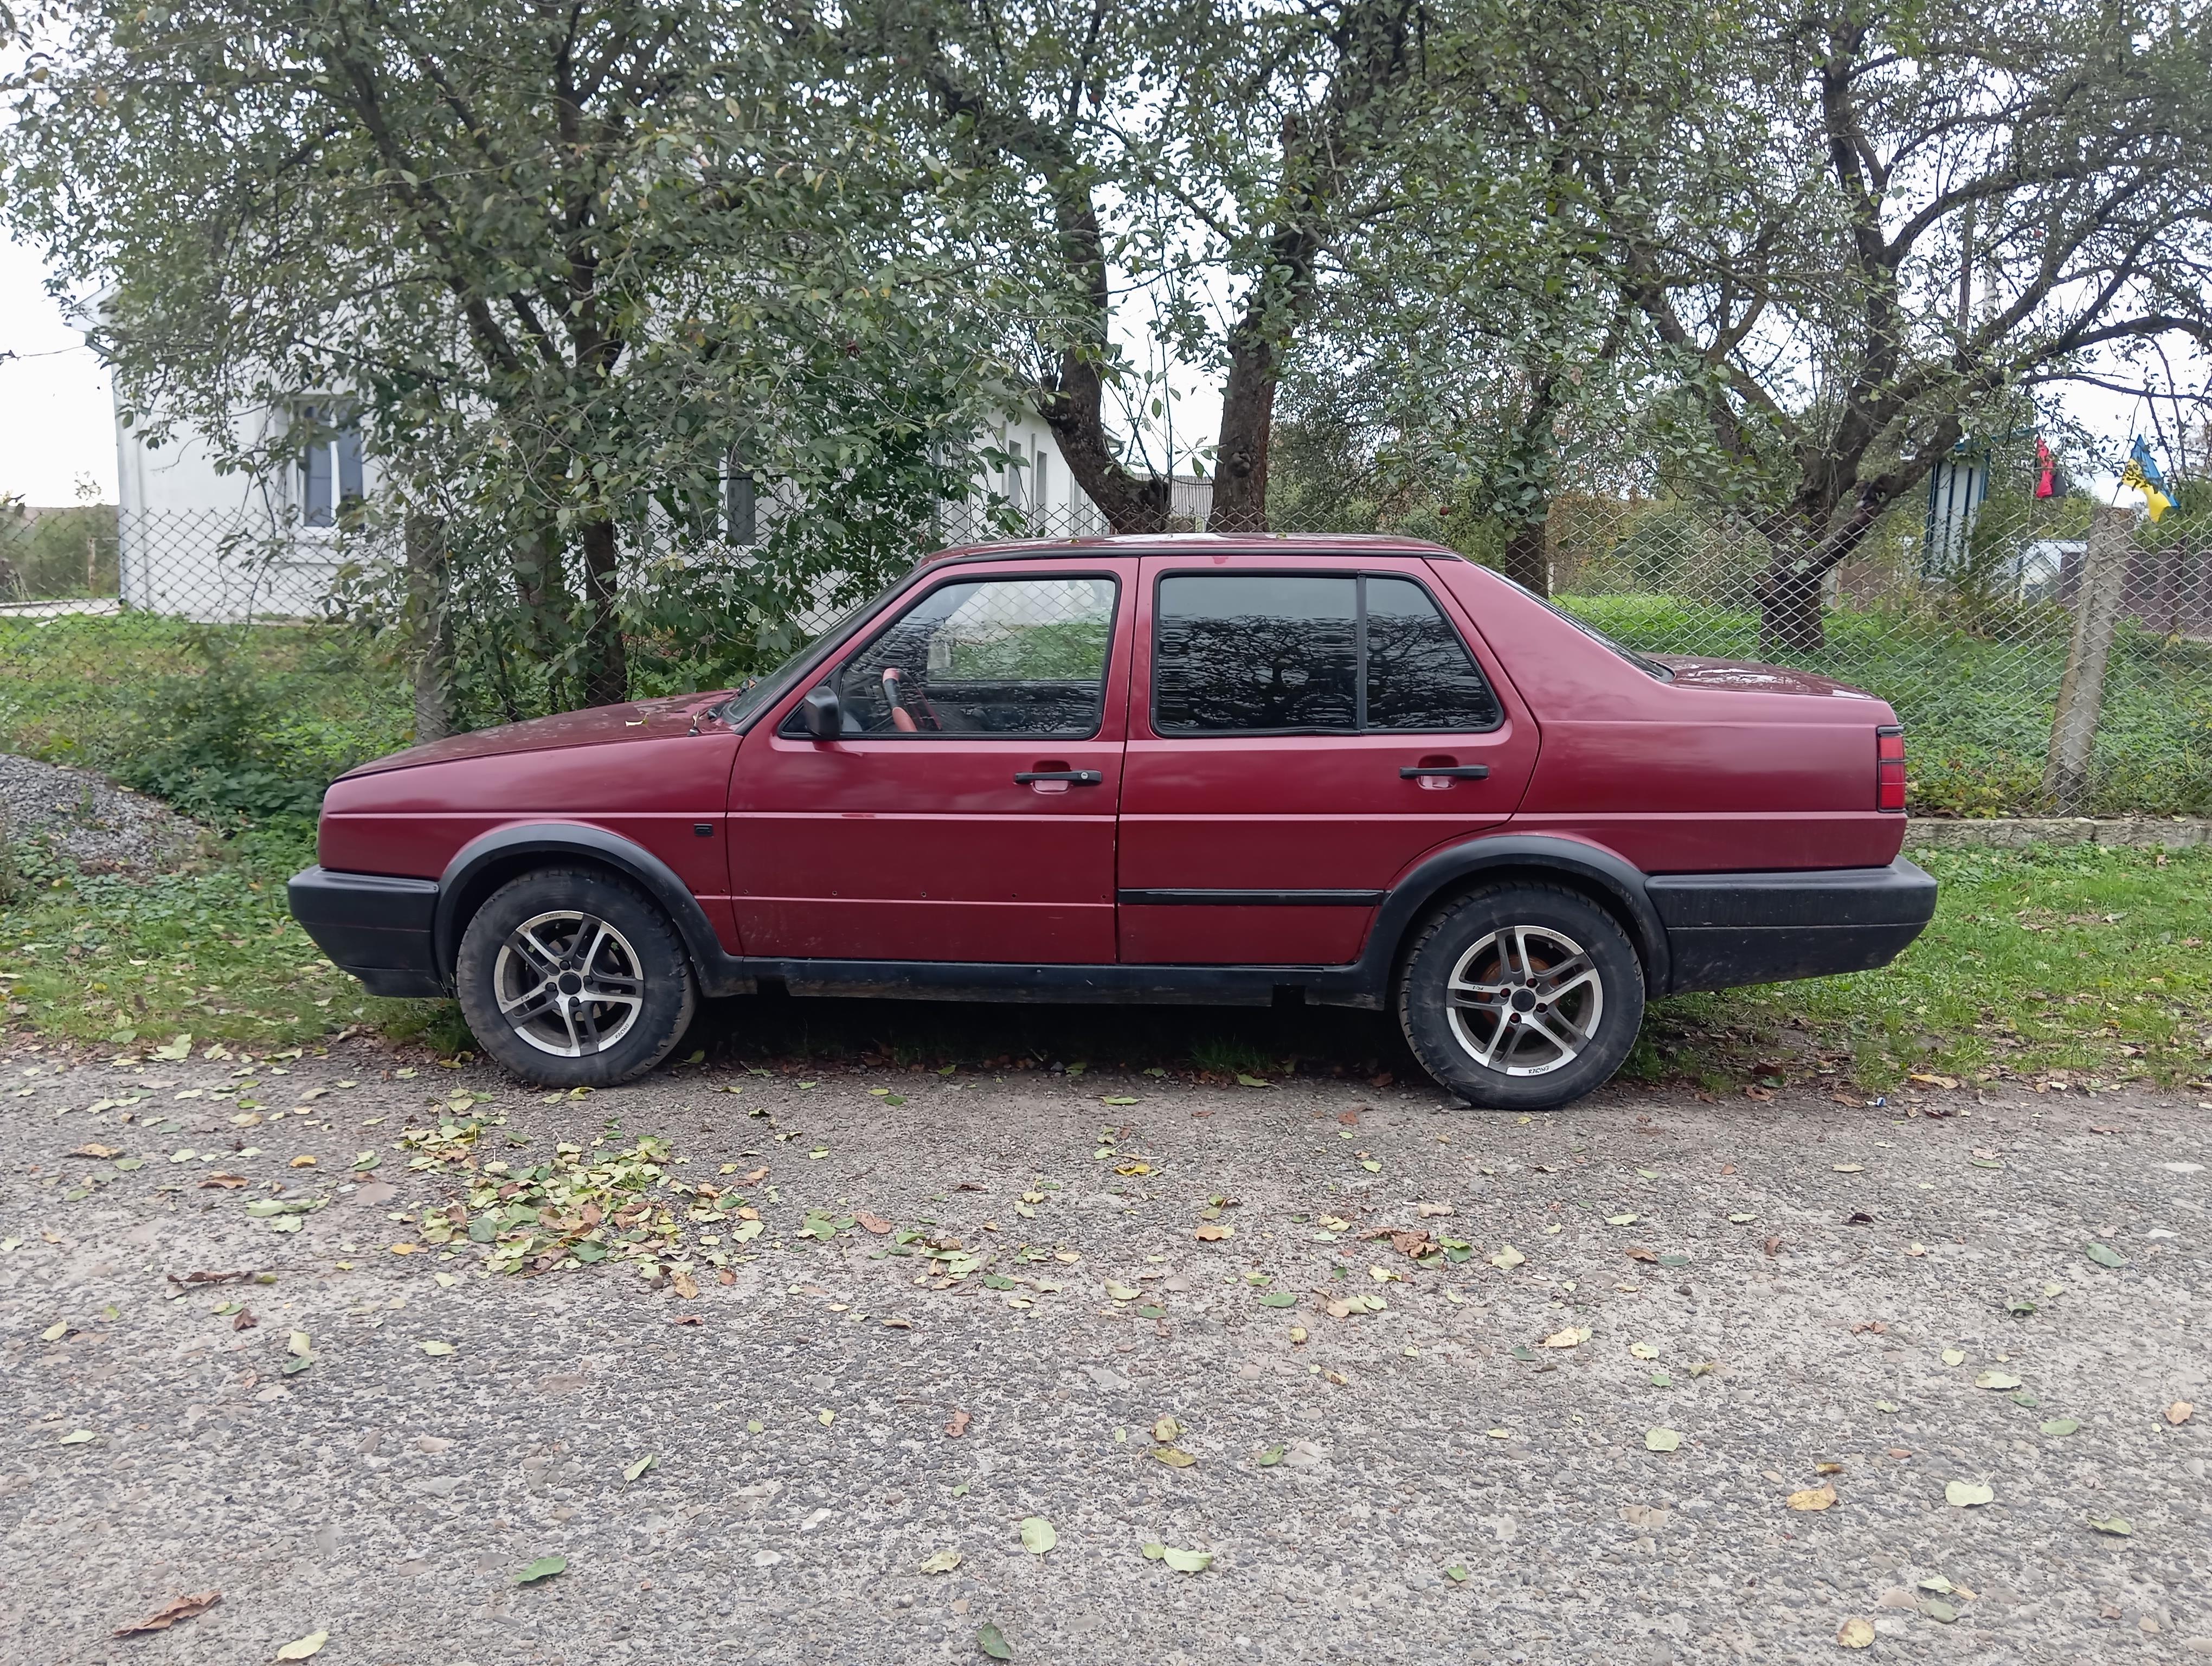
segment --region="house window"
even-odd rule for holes
[[[300,499],[303,525],[324,528],[336,525],[345,507],[364,497],[362,448],[360,432],[351,414],[331,404],[310,404],[297,407],[295,426],[301,436]]]

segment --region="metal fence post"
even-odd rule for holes
[[[2042,790],[2063,814],[2081,813],[2094,787],[2094,748],[2101,709],[2107,664],[2120,613],[2132,552],[2133,511],[2118,506],[2100,504],[2093,512],[2066,664],[2057,697]]]
[[[444,524],[439,518],[419,512],[406,515],[404,532],[410,668],[414,698],[415,741],[419,745],[451,734],[454,718],[452,690],[453,654],[447,593],[447,556]]]

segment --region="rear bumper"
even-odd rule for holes
[[[434,958],[433,926],[440,890],[437,881],[330,871],[314,866],[293,877],[287,889],[292,915],[337,966],[358,978],[371,994],[399,997],[437,997],[450,993]]]
[[[1672,969],[1669,992],[1708,990],[1859,971],[1887,964],[1919,934],[1932,916],[1938,891],[1935,879],[1902,856],[1887,867],[1806,872],[1659,875],[1647,880],[1647,894],[1666,929]]]

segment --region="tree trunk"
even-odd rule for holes
[[[615,705],[629,699],[626,648],[620,624],[617,529],[611,520],[597,520],[586,524],[581,530],[581,546],[585,562],[585,600],[588,616],[581,655],[584,702],[586,706]]]
[[[1533,520],[1516,520],[1509,524],[1500,567],[1504,575],[1539,596],[1550,596],[1547,534],[1548,502],[1543,515]]]
[[[1244,533],[1268,532],[1267,503],[1272,414],[1279,379],[1279,353],[1258,327],[1258,320],[1249,316],[1232,337],[1216,456],[1214,492],[1206,524],[1208,531]]]
[[[447,556],[443,523],[434,516],[411,512],[405,520],[408,635],[414,698],[415,741],[418,745],[445,738],[453,732],[452,645],[447,594]]]

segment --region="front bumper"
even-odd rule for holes
[[[336,965],[358,978],[371,994],[396,997],[439,997],[451,993],[434,952],[434,923],[440,887],[434,880],[332,872],[313,866],[292,877],[287,890],[292,915]]]
[[[1647,883],[1648,896],[1667,929],[1672,970],[1669,993],[1708,990],[1859,971],[1887,964],[1914,940],[1933,915],[1938,882],[1912,862],[1901,857],[1885,868],[1653,876]]]

